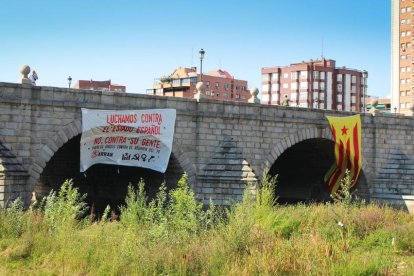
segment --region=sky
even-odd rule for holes
[[[202,47],[206,52],[203,62],[203,73],[217,69],[226,70],[237,79],[248,80],[250,88],[257,86],[261,92],[261,67],[282,66],[323,57],[336,60],[336,66],[368,71],[368,94],[384,98],[390,95],[390,56],[391,0],[258,0],[254,1],[228,0],[172,0],[168,1],[140,0],[73,0],[67,1],[45,0],[36,1],[20,0],[0,0],[0,82],[17,82],[20,77],[19,68],[26,63],[39,74],[37,85],[68,87],[68,76],[73,77],[72,85],[80,79],[106,80],[111,79],[112,83],[126,85],[128,93],[144,93],[158,77],[172,73],[175,68],[199,66],[200,62],[198,52]]]

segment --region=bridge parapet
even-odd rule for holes
[[[238,155],[237,160],[242,162],[238,171],[238,175],[250,174],[254,179],[260,180],[264,166],[270,166],[288,149],[303,141],[311,139],[331,139],[326,116],[346,116],[354,113],[281,106],[270,106],[257,103],[244,103],[217,101],[203,98],[199,100],[125,93],[119,93],[51,87],[31,86],[0,82],[0,141],[4,147],[14,155],[16,160],[30,176],[24,192],[28,194],[51,158],[68,140],[81,133],[81,108],[112,109],[133,109],[172,108],[177,110],[177,119],[173,147],[173,152],[181,166],[189,175],[192,188],[196,191],[198,197],[207,200],[215,194],[220,194],[217,199],[229,200],[231,194],[237,198],[240,194],[241,186],[225,193],[218,185],[214,191],[209,171],[221,169],[220,165],[229,165],[237,161],[228,159],[214,167],[214,160],[226,144],[230,145],[228,139],[232,139],[231,146]],[[380,174],[394,156],[393,152],[399,150],[407,156],[414,156],[414,126],[412,117],[361,114],[362,119],[363,157],[363,169],[368,185],[374,185],[374,180],[380,177],[389,177],[389,185],[398,187],[398,183],[388,176]],[[375,189],[370,189],[372,197],[376,194]],[[226,169],[221,172],[225,176]]]

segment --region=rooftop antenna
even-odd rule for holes
[[[322,45],[321,54],[321,58],[324,59],[324,40],[322,36],[322,43],[321,47]]]
[[[191,66],[190,66],[192,69],[193,65],[193,48],[192,46],[191,55]]]

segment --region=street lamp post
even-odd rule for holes
[[[394,107],[394,113],[396,116],[397,111],[397,107]]]
[[[70,76],[66,79],[68,80],[68,84],[69,88],[71,87],[72,77]]]
[[[199,52],[200,62],[200,81],[204,80],[203,79],[202,68],[202,63],[204,58],[205,52],[202,48]]]

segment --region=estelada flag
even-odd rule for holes
[[[333,194],[339,190],[341,181],[345,176],[346,169],[350,171],[351,187],[354,186],[358,178],[362,166],[361,143],[361,122],[360,115],[353,115],[355,116],[341,117],[335,117],[327,116],[327,118],[331,128],[332,135],[334,139],[334,146],[335,162],[325,176],[325,182],[327,183],[329,192]]]

